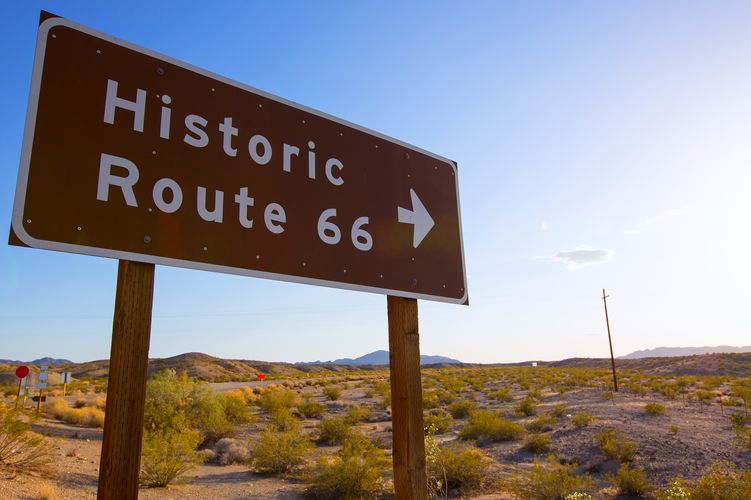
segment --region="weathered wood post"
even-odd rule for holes
[[[393,462],[395,495],[397,499],[422,500],[427,498],[427,488],[420,363],[418,317],[417,299],[388,296],[389,349],[392,411]]]
[[[119,260],[105,417],[97,499],[137,499],[144,413],[155,265],[151,264]]]

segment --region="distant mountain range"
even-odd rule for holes
[[[658,357],[673,357],[699,355],[717,353],[744,353],[751,352],[751,346],[738,347],[732,346],[719,346],[711,347],[708,346],[704,347],[659,347],[652,349],[641,350],[633,352],[627,355],[618,357],[620,359],[634,359]]]
[[[40,366],[45,365],[53,366],[54,365],[64,365],[73,364],[73,361],[65,359],[58,359],[49,357],[45,357],[31,361],[22,361],[14,360],[0,359],[0,364],[30,365]]]
[[[309,364],[323,364],[346,365],[389,365],[389,351],[385,350],[378,350],[364,355],[357,358],[343,358],[330,361],[316,361]],[[443,356],[427,355],[420,355],[420,365],[448,363],[454,363],[461,364],[461,361]]]

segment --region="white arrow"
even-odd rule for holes
[[[398,207],[398,222],[410,224],[414,225],[413,242],[413,247],[417,248],[425,237],[430,231],[435,224],[434,221],[417,195],[413,189],[410,189],[411,200],[412,204],[412,211],[402,207]]]

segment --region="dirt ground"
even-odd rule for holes
[[[707,406],[694,401],[685,404],[681,399],[667,400],[661,397],[643,396],[620,392],[611,400],[604,399],[602,389],[582,386],[564,394],[543,391],[537,415],[551,411],[556,405],[566,404],[565,413],[547,434],[552,438],[552,451],[559,460],[578,464],[578,471],[589,473],[594,479],[593,497],[598,498],[613,498],[616,494],[603,475],[615,471],[619,463],[605,458],[595,444],[595,434],[604,427],[620,427],[627,438],[637,443],[634,465],[643,468],[653,485],[664,487],[669,479],[679,475],[689,480],[696,480],[717,460],[727,460],[743,467],[751,464],[751,452],[743,449],[737,440],[726,414],[729,410],[716,404]],[[95,498],[96,492],[102,434],[100,429],[81,428],[42,417],[34,426],[34,430],[46,436],[54,458],[49,470],[42,474],[3,475],[0,479],[0,499],[66,499]],[[167,488],[140,489],[139,497],[146,499],[197,498],[235,499],[302,499],[306,484],[294,475],[283,477],[258,475],[247,465],[229,465],[200,465],[191,470],[186,478]],[[299,392],[310,395],[327,407],[327,415],[342,414],[349,405],[369,406],[371,417],[359,425],[360,431],[390,449],[391,425],[389,413],[378,404],[378,396],[367,395],[367,385],[355,382],[341,383],[342,397],[328,402],[317,385],[298,387]],[[482,451],[495,461],[491,469],[497,480],[494,484],[502,484],[504,477],[530,468],[535,460],[544,460],[546,456],[536,456],[525,450],[523,441],[511,441],[481,446]],[[498,409],[511,416],[525,391],[514,385],[514,401],[502,403],[490,400],[485,394],[507,383],[488,384],[483,391],[468,391],[461,398],[472,399],[479,408]],[[263,419],[238,431],[236,439],[252,441],[264,426]],[[448,432],[437,437],[441,443],[457,440],[465,420],[454,420]],[[582,411],[595,418],[590,427],[575,428],[570,417]],[[499,487],[495,490],[491,488],[470,498],[512,498]],[[657,401],[668,409],[664,415],[646,415],[644,404]],[[303,430],[314,436],[318,419],[304,419]],[[245,384],[214,384],[217,390],[229,390]],[[536,418],[514,415],[513,419],[524,425]],[[316,454],[333,453],[336,447],[317,447]]]

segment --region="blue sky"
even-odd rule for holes
[[[7,24],[0,34],[5,73],[0,82],[3,116],[0,122],[0,219],[9,229],[40,8],[169,56],[397,138],[458,161],[470,307],[420,301],[421,351],[477,363],[608,355],[600,293],[607,287],[616,354],[663,345],[751,345],[749,306],[751,183],[751,3],[703,2],[369,2],[129,2],[106,7],[100,2],[26,1],[5,6]],[[165,267],[157,267],[150,356],[163,357],[191,351],[232,358],[299,361],[355,356],[388,346],[384,296]],[[79,361],[108,358],[117,265],[114,260],[1,245],[0,250],[0,358],[31,359],[48,355]]]

